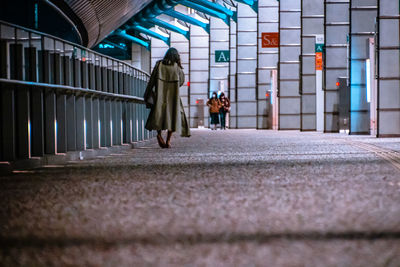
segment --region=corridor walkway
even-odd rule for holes
[[[333,134],[240,130],[215,131],[194,130],[190,139],[174,138],[171,149],[159,149],[155,143],[123,153],[95,159],[71,162],[64,166],[49,166],[0,178],[0,266],[41,266],[46,265],[69,266],[400,266],[400,170],[397,166],[398,155],[386,149],[400,151],[399,139],[380,139]]]

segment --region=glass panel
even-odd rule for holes
[[[58,53],[62,54],[64,51],[64,46],[63,42],[56,40],[55,43],[55,51]]]
[[[81,49],[77,47],[73,47],[73,57],[79,59],[83,58],[82,57],[82,53]],[[85,57],[85,54],[84,55]]]
[[[5,25],[1,25],[1,39],[5,39],[9,42],[11,42],[15,40],[15,29],[11,27]]]
[[[35,47],[37,50],[41,50],[42,44],[42,40],[41,36],[34,33],[32,33],[30,39],[30,45],[31,47]]]
[[[108,59],[105,57],[101,57],[102,65],[104,67],[108,67]]]
[[[87,63],[94,64],[95,62],[95,56],[93,52],[91,52],[87,51],[86,59]]]
[[[65,44],[64,47],[64,52],[65,56],[67,56],[71,58],[73,55],[74,50],[72,45],[69,44]]]
[[[17,43],[19,44],[23,44],[24,47],[28,47],[29,43],[29,32],[23,30],[17,29]]]
[[[54,51],[55,47],[54,46],[54,40],[47,37],[44,37],[43,40],[43,46],[44,50]]]
[[[94,64],[97,66],[101,66],[101,62],[102,58],[97,54],[94,54]]]

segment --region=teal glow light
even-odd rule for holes
[[[99,48],[104,49],[114,49],[115,47],[113,45],[107,44],[99,44]]]
[[[37,31],[38,28],[38,3],[35,3],[34,6],[34,26]]]

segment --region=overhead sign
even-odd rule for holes
[[[323,66],[324,38],[324,34],[319,34],[315,36],[315,72],[316,76],[315,77],[316,99],[316,125],[317,131],[324,132],[325,122],[325,117],[324,113],[325,109],[325,95],[323,89]]]
[[[230,60],[230,51],[228,50],[216,50],[215,53],[215,62],[229,62]]]
[[[315,42],[316,40],[315,47],[315,69],[318,70],[323,70],[323,58],[324,40],[324,35],[316,35],[316,37]]]
[[[279,33],[277,32],[263,32],[261,36],[262,48],[270,48],[279,47]]]

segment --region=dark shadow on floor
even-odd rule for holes
[[[135,163],[129,164],[112,163],[108,164],[100,164],[102,163],[87,165],[84,163],[73,165],[63,166],[52,168],[42,168],[34,169],[29,173],[16,173],[6,176],[0,178],[0,182],[17,183],[33,179],[37,182],[44,181],[49,178],[46,178],[41,175],[51,175],[53,180],[64,179],[63,175],[83,174],[93,172],[112,172],[116,175],[120,173],[130,172],[134,173],[134,170],[152,171],[159,170],[164,170],[167,165],[169,169],[191,170],[215,168],[236,169],[256,167],[260,168],[260,167],[268,169],[271,164],[280,168],[296,167],[296,168],[304,166],[306,168],[316,164],[320,166],[326,165],[331,166],[337,165],[339,169],[345,165],[355,165],[359,164],[364,165],[366,164],[365,158],[338,158],[334,159],[330,158],[322,159],[294,159],[289,158],[285,159],[253,160],[238,162],[218,162],[218,164],[213,162],[179,163],[140,164],[135,165]],[[369,159],[368,164],[377,164],[388,163],[383,159],[378,158],[374,159]],[[62,176],[57,176],[58,173]]]
[[[187,245],[208,244],[218,244],[225,243],[230,244],[238,242],[247,242],[266,243],[277,240],[304,241],[325,241],[340,240],[353,241],[364,240],[368,241],[379,240],[396,240],[400,241],[400,231],[380,231],[376,232],[358,231],[347,231],[345,232],[329,232],[269,233],[262,232],[250,233],[224,233],[208,234],[210,233],[203,234],[201,233],[190,235],[181,234],[183,235],[160,234],[145,236],[132,236],[124,238],[110,239],[106,239],[94,237],[79,237],[75,238],[71,237],[55,237],[43,238],[31,236],[29,237],[0,237],[0,248],[6,250],[6,249],[34,247],[59,247],[82,246],[101,246],[108,247],[124,245],[133,245],[137,244],[144,245],[169,245],[178,243]]]

